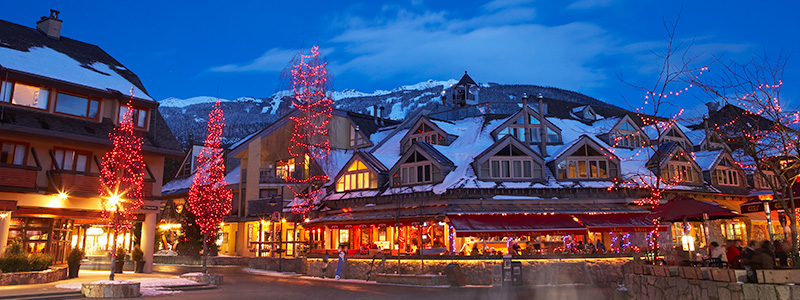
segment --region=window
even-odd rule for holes
[[[422,122],[415,130],[413,130],[409,136],[410,137],[408,143],[404,147],[404,151],[410,148],[412,144],[416,141],[437,145],[442,145],[446,143],[446,140],[444,135],[426,123]]]
[[[612,161],[606,158],[598,151],[587,145],[583,145],[571,155],[557,165],[558,179],[594,179],[613,178],[618,176],[618,165]]]
[[[717,177],[717,183],[720,185],[724,185],[739,186],[739,175],[737,170],[733,169],[716,169]]]
[[[429,160],[424,156],[415,151],[409,157],[393,176],[393,183],[396,185],[406,185],[424,183],[432,182],[432,172],[434,168]]]
[[[492,179],[542,179],[542,168],[540,164],[535,161],[529,156],[512,145],[508,145],[496,153],[488,161],[483,163],[481,169],[482,175]]]
[[[281,161],[279,161],[275,164],[277,165],[276,172],[277,177],[285,179],[289,177],[295,177],[295,160],[296,159],[292,158],[287,160]]]
[[[498,139],[500,139],[507,135],[510,135],[515,137],[522,142],[537,143],[540,141],[541,137],[540,130],[541,126],[537,117],[533,114],[526,113],[498,133]],[[555,144],[560,143],[560,134],[551,128],[547,126],[547,144]]]
[[[81,172],[87,172],[89,168],[89,160],[91,153],[87,151],[83,151],[71,149],[61,148],[55,148],[54,153],[56,168],[62,170]]]
[[[45,88],[41,87],[11,82],[3,82],[3,84],[0,88],[0,100],[3,102],[8,102],[17,105],[42,109],[47,109],[48,105],[49,90]]]
[[[766,178],[758,173],[754,175],[756,179],[757,188],[763,189],[767,189],[767,190],[771,189],[770,182],[774,184],[774,186],[780,188],[779,182],[778,181],[778,177],[777,177],[771,172],[764,172],[766,176]]]
[[[132,119],[135,127],[142,128],[146,128],[147,122],[147,110],[142,108],[133,107]],[[123,119],[124,115],[127,110],[127,106],[120,106],[119,114],[118,119],[121,122]]]
[[[259,192],[259,198],[262,199],[270,199],[274,197],[274,196],[278,196],[278,190],[276,189],[260,189]]]
[[[372,189],[377,189],[377,176],[373,173],[359,160],[355,160],[348,168],[347,170],[337,181],[336,191],[341,192],[353,190]]]
[[[685,154],[681,155],[676,155],[667,165],[662,172],[662,177],[669,181],[676,182],[681,182],[696,183],[700,182],[701,178],[698,172],[694,168],[691,163],[691,159]]]
[[[16,142],[4,141],[0,140],[0,150],[3,152],[0,152],[0,164],[25,165],[26,151],[29,145],[25,144]]]
[[[97,118],[98,115],[99,101],[94,99],[85,98],[85,97],[62,93],[58,93],[57,95],[55,111],[61,113],[90,118]]]
[[[360,131],[358,126],[352,126],[351,124],[350,129],[350,146],[354,148],[355,148],[365,143],[364,139]]]

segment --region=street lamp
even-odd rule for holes
[[[774,194],[770,193],[768,194],[764,194],[758,195],[758,199],[763,203],[767,221],[768,231],[769,236],[768,239],[771,243],[772,242],[773,232],[773,230],[771,218],[771,213],[769,204],[773,199],[773,195]]]

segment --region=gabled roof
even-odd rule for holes
[[[534,151],[528,146],[525,145],[514,137],[509,135],[504,137],[499,140],[493,145],[486,149],[475,157],[474,162],[482,161],[486,156],[492,156],[503,147],[508,145],[512,145],[517,148],[521,150],[531,157],[535,158],[538,162],[543,163],[544,161],[540,154]]]
[[[361,161],[369,170],[377,175],[386,173],[388,170],[384,165],[368,152],[360,151],[355,151],[352,157],[347,161],[333,178],[332,182],[336,182],[347,170],[356,160]]]
[[[376,132],[383,127],[397,125],[403,122],[392,120],[387,118],[383,118],[381,125],[380,123],[381,121],[376,122],[375,117],[370,115],[353,112],[350,111],[334,110],[334,113],[339,113],[348,117],[354,124],[354,125],[358,126],[360,131],[366,135],[367,140],[369,140],[370,136]]]
[[[657,157],[661,158],[659,165],[663,167],[665,163],[666,163],[672,158],[672,154],[676,153],[676,151],[684,151],[685,155],[689,158],[690,163],[699,169],[703,170],[693,158],[690,152],[685,149],[678,143],[674,141],[668,141],[661,144],[661,147],[659,147],[655,154],[648,159],[646,166],[651,168],[656,166],[656,161]]]
[[[568,144],[561,148],[561,150],[553,154],[552,158],[547,161],[552,162],[557,162],[562,160],[577,150],[578,146],[586,144],[597,150],[602,153],[610,159],[613,159],[619,161],[619,157],[618,157],[613,153],[608,150],[609,147],[606,143],[591,135],[583,134],[577,139]]]
[[[130,89],[134,87],[134,97],[154,103],[156,103],[148,94],[140,80],[135,74],[96,45],[86,43],[62,36],[58,39],[52,39],[32,28],[6,21],[0,20],[0,69],[6,69],[26,75],[32,75],[86,87],[102,92],[107,93],[115,91],[122,95],[129,95]]]
[[[467,71],[465,71],[465,73],[459,81],[455,86],[473,85],[477,85],[475,81],[467,74]]]
[[[422,142],[416,141],[414,144],[418,146],[418,149],[423,151],[429,154],[432,158],[438,162],[443,165],[449,165],[453,166],[454,164],[450,159],[435,148],[430,144]]]
[[[529,114],[536,116],[537,120],[539,113],[529,105],[527,106],[522,106],[521,109],[508,118],[498,127],[491,131],[492,136],[495,137],[499,134],[499,132],[506,128],[520,118],[522,114],[526,112]],[[563,130],[551,122],[546,117],[538,121],[542,123],[560,133]]]
[[[698,151],[691,153],[696,163],[700,166],[701,170],[706,171],[714,169],[724,155],[725,152],[722,150],[714,150],[710,151]]]

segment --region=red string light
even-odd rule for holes
[[[225,166],[223,162],[223,150],[221,146],[221,138],[225,120],[219,99],[213,106],[209,115],[207,136],[203,148],[197,158],[198,166],[189,193],[188,202],[190,206],[186,207],[195,215],[195,221],[198,225],[202,233],[210,239],[214,238],[217,231],[217,225],[222,221],[222,217],[230,213],[231,208],[232,192],[226,188],[225,173]]]
[[[291,71],[294,97],[291,103],[301,112],[300,116],[290,118],[295,124],[294,131],[288,149],[289,154],[293,157],[295,162],[301,169],[310,171],[311,161],[317,161],[320,166],[325,165],[319,162],[328,158],[330,150],[328,131],[329,123],[332,117],[333,101],[327,97],[328,74],[326,68],[327,63],[320,60],[318,45],[310,48],[310,54],[300,54],[298,63],[292,66]],[[325,175],[302,176],[298,178],[286,172],[284,179],[294,195],[292,207],[292,212],[306,214],[311,208],[311,203],[325,195],[323,190],[315,187],[315,183],[328,181],[329,177]]]
[[[101,202],[103,218],[107,220],[114,231],[130,229],[136,216],[132,213],[143,205],[143,187],[145,163],[141,151],[144,139],[135,134],[133,120],[133,108],[132,104],[133,94],[133,88],[131,88],[131,96],[126,105],[126,110],[119,122],[119,126],[108,134],[114,148],[103,156],[99,179],[99,191]]]

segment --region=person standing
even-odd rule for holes
[[[729,263],[730,268],[735,269],[739,269],[741,266],[741,255],[740,250],[741,244],[741,240],[737,239],[729,243],[729,247],[727,248],[727,252],[726,256]]]

